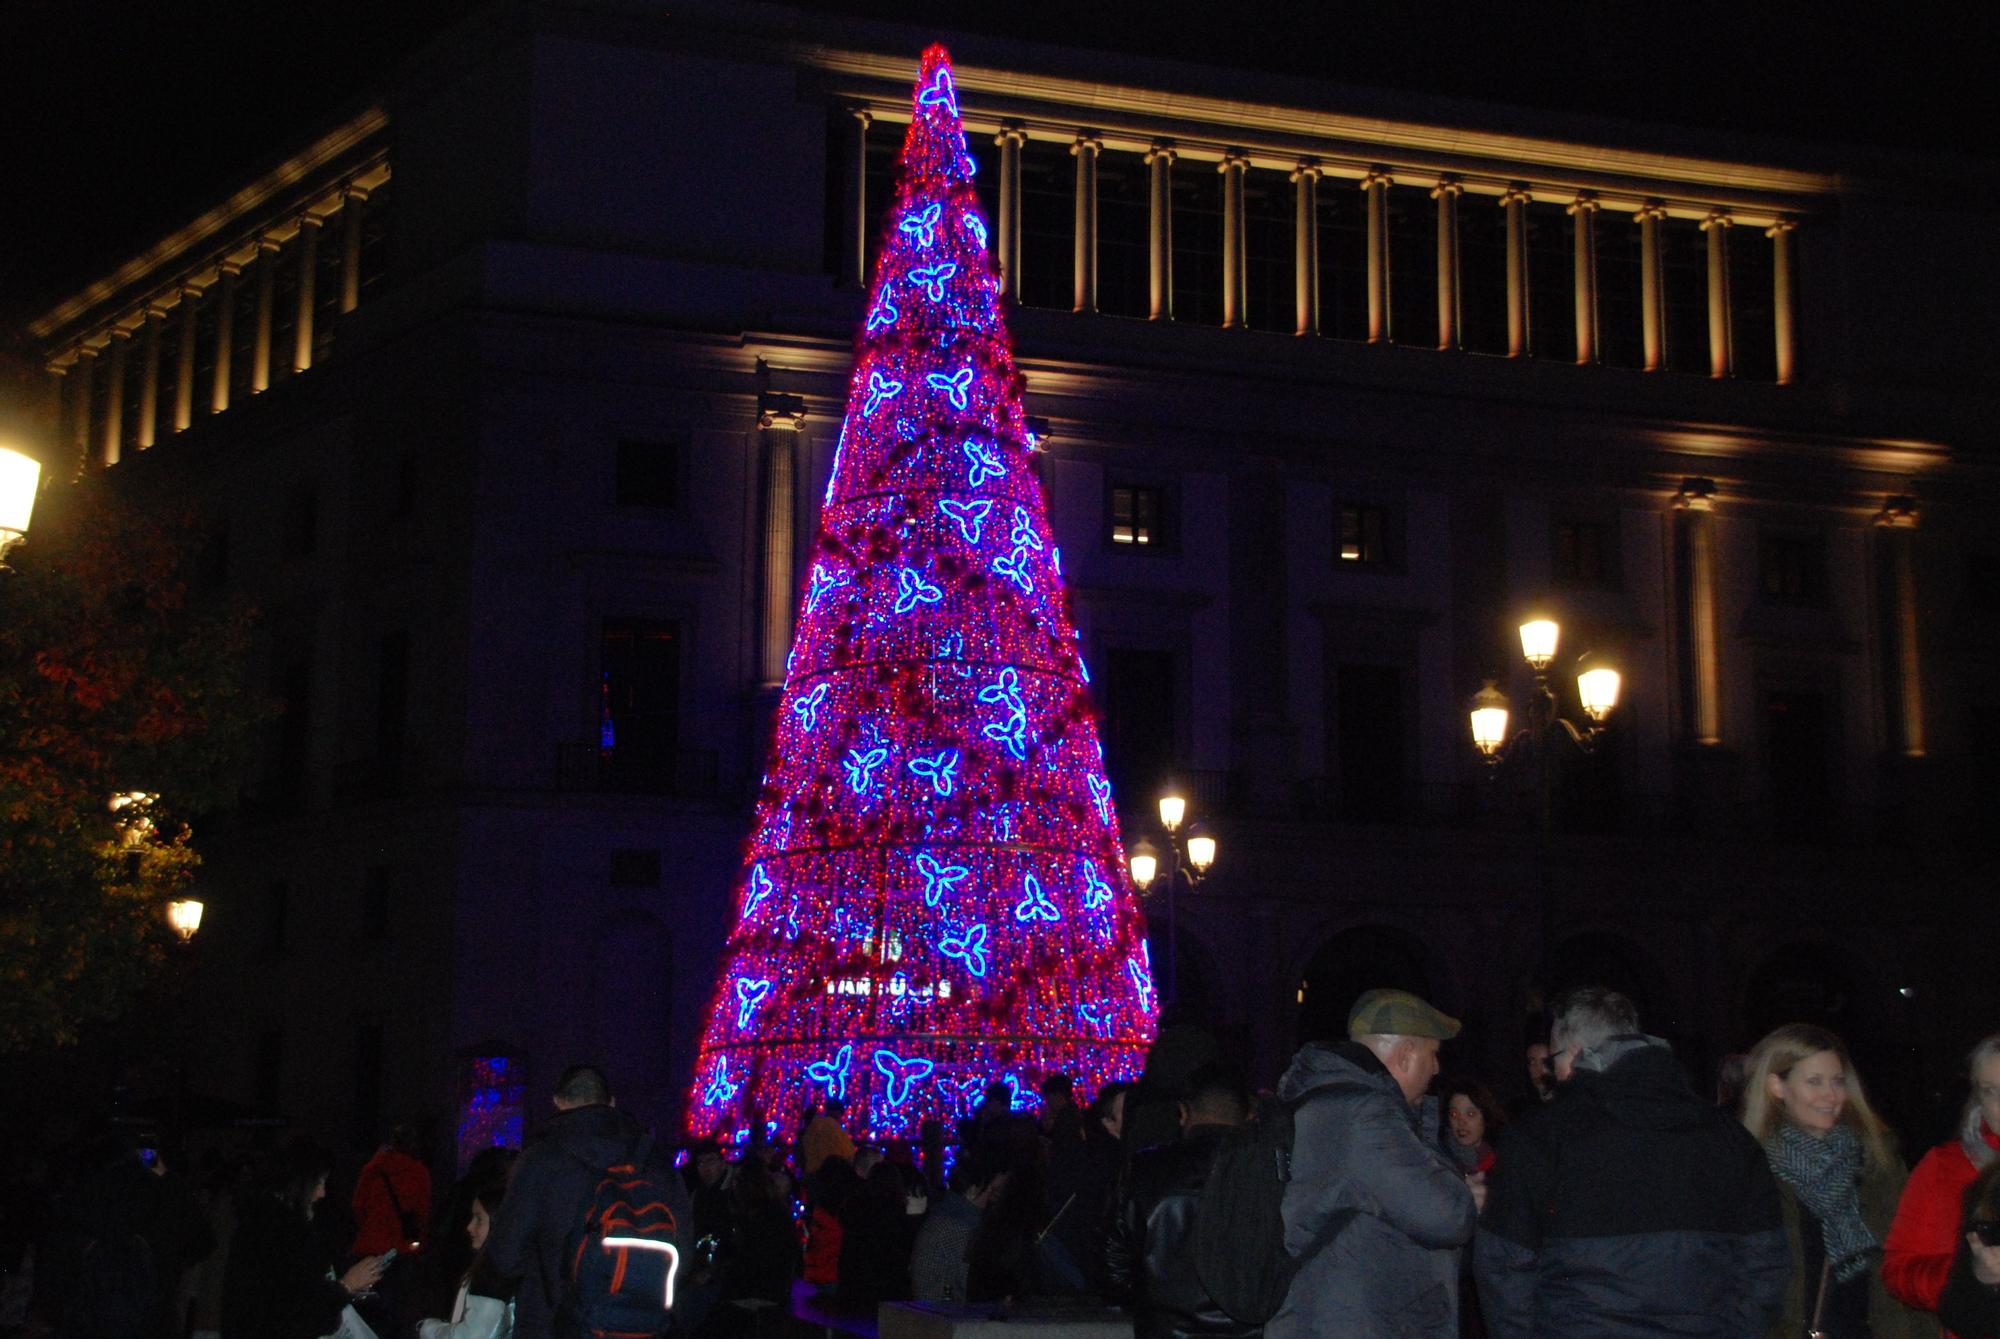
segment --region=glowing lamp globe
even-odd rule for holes
[[[1508,700],[1493,680],[1487,680],[1482,688],[1474,697],[1470,717],[1473,739],[1476,749],[1488,760],[1494,760],[1506,739],[1509,716]]]
[[[171,927],[184,943],[190,941],[199,930],[205,909],[202,901],[193,899],[179,899],[168,904],[167,917]]]
[[[1617,704],[1621,685],[1621,674],[1609,666],[1597,665],[1584,670],[1577,678],[1579,699],[1584,710],[1594,722],[1602,722]]]
[[[7,550],[24,539],[28,530],[38,490],[41,467],[38,461],[12,448],[0,447],[0,557],[4,557]]]
[[[1559,626],[1555,621],[1544,619],[1537,619],[1522,623],[1519,629],[1524,659],[1537,672],[1545,671],[1554,658],[1559,636]]]
[[[1131,849],[1128,865],[1133,885],[1142,889],[1150,887],[1158,872],[1158,852],[1148,840],[1142,839]]]
[[[1197,874],[1205,874],[1215,861],[1217,850],[1217,842],[1213,836],[1204,832],[1197,832],[1190,835],[1187,841],[1188,860]]]
[[[1159,799],[1158,809],[1162,825],[1169,832],[1177,830],[1185,817],[1186,801],[1180,794],[1170,792]]]

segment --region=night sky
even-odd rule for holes
[[[1938,153],[2000,156],[1991,137],[2000,103],[1992,70],[2000,48],[2000,11],[1991,6],[1921,7],[1878,5],[1842,23],[1840,7],[1748,0],[1732,5],[1620,1],[1471,5],[1384,0],[1371,4],[1231,0],[1227,3],[920,4],[905,0],[805,0],[803,8],[1112,51],[1125,51],[1565,112]],[[142,3],[138,0],[12,0],[0,21],[0,41],[12,57],[0,82],[0,153],[8,188],[0,219],[0,323],[10,328],[179,225],[338,116],[411,50],[477,6],[473,0],[339,0],[335,3]]]

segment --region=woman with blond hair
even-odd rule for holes
[[[1833,1033],[1812,1025],[1790,1023],[1765,1036],[1750,1053],[1744,1095],[1743,1123],[1763,1147],[1780,1189],[1793,1266],[1784,1313],[1770,1335],[1791,1339],[1815,1329],[1830,1339],[1915,1339],[1932,1328],[1886,1293],[1876,1270],[1883,1242],[1907,1175],[1892,1133],[1872,1109],[1844,1043]]]
[[[1982,1039],[1968,1055],[1969,1096],[1956,1138],[1930,1149],[1914,1169],[1885,1244],[1884,1279],[1891,1291],[1906,1304],[1928,1311],[1937,1310],[1961,1238],[1962,1202],[1968,1187],[1988,1168],[2000,1163],[2000,1032]]]

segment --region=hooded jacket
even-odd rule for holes
[[[1738,1122],[1694,1095],[1666,1043],[1655,1038],[1614,1038],[1594,1055],[1586,1053],[1555,1100],[1503,1134],[1475,1253],[1475,1272],[1492,1339],[1618,1339],[1671,1335],[1681,1339],[1733,1339],[1764,1334],[1778,1317],[1792,1267],[1776,1187],[1762,1149]]]
[[[1283,1200],[1286,1251],[1301,1263],[1283,1307],[1264,1329],[1269,1339],[1327,1339],[1331,1336],[1368,1336],[1372,1339],[1457,1339],[1460,1248],[1472,1237],[1477,1215],[1471,1190],[1436,1144],[1437,1102],[1432,1098],[1415,1108],[1373,1052],[1356,1042],[1302,1047],[1279,1085],[1279,1096],[1296,1108],[1292,1176]]]
[[[630,1116],[609,1105],[593,1105],[560,1111],[536,1130],[516,1165],[511,1184],[485,1246],[489,1260],[503,1277],[520,1280],[514,1331],[516,1339],[548,1339],[563,1287],[563,1251],[608,1167],[632,1155],[643,1132]],[[689,1212],[679,1176],[663,1177],[679,1201],[671,1206],[677,1222],[689,1223]]]

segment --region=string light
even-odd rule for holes
[[[938,46],[925,52],[836,450],[742,878],[740,905],[700,1044],[687,1120],[692,1134],[721,1138],[769,1122],[795,1129],[811,1102],[843,1096],[854,1132],[876,1138],[914,1137],[920,1121],[969,1115],[988,1082],[1004,1082],[1016,1106],[1050,1074],[1069,1073],[1083,1092],[1137,1074],[1157,1023],[1143,917],[1129,884],[1098,732],[1033,449],[947,56]]]

